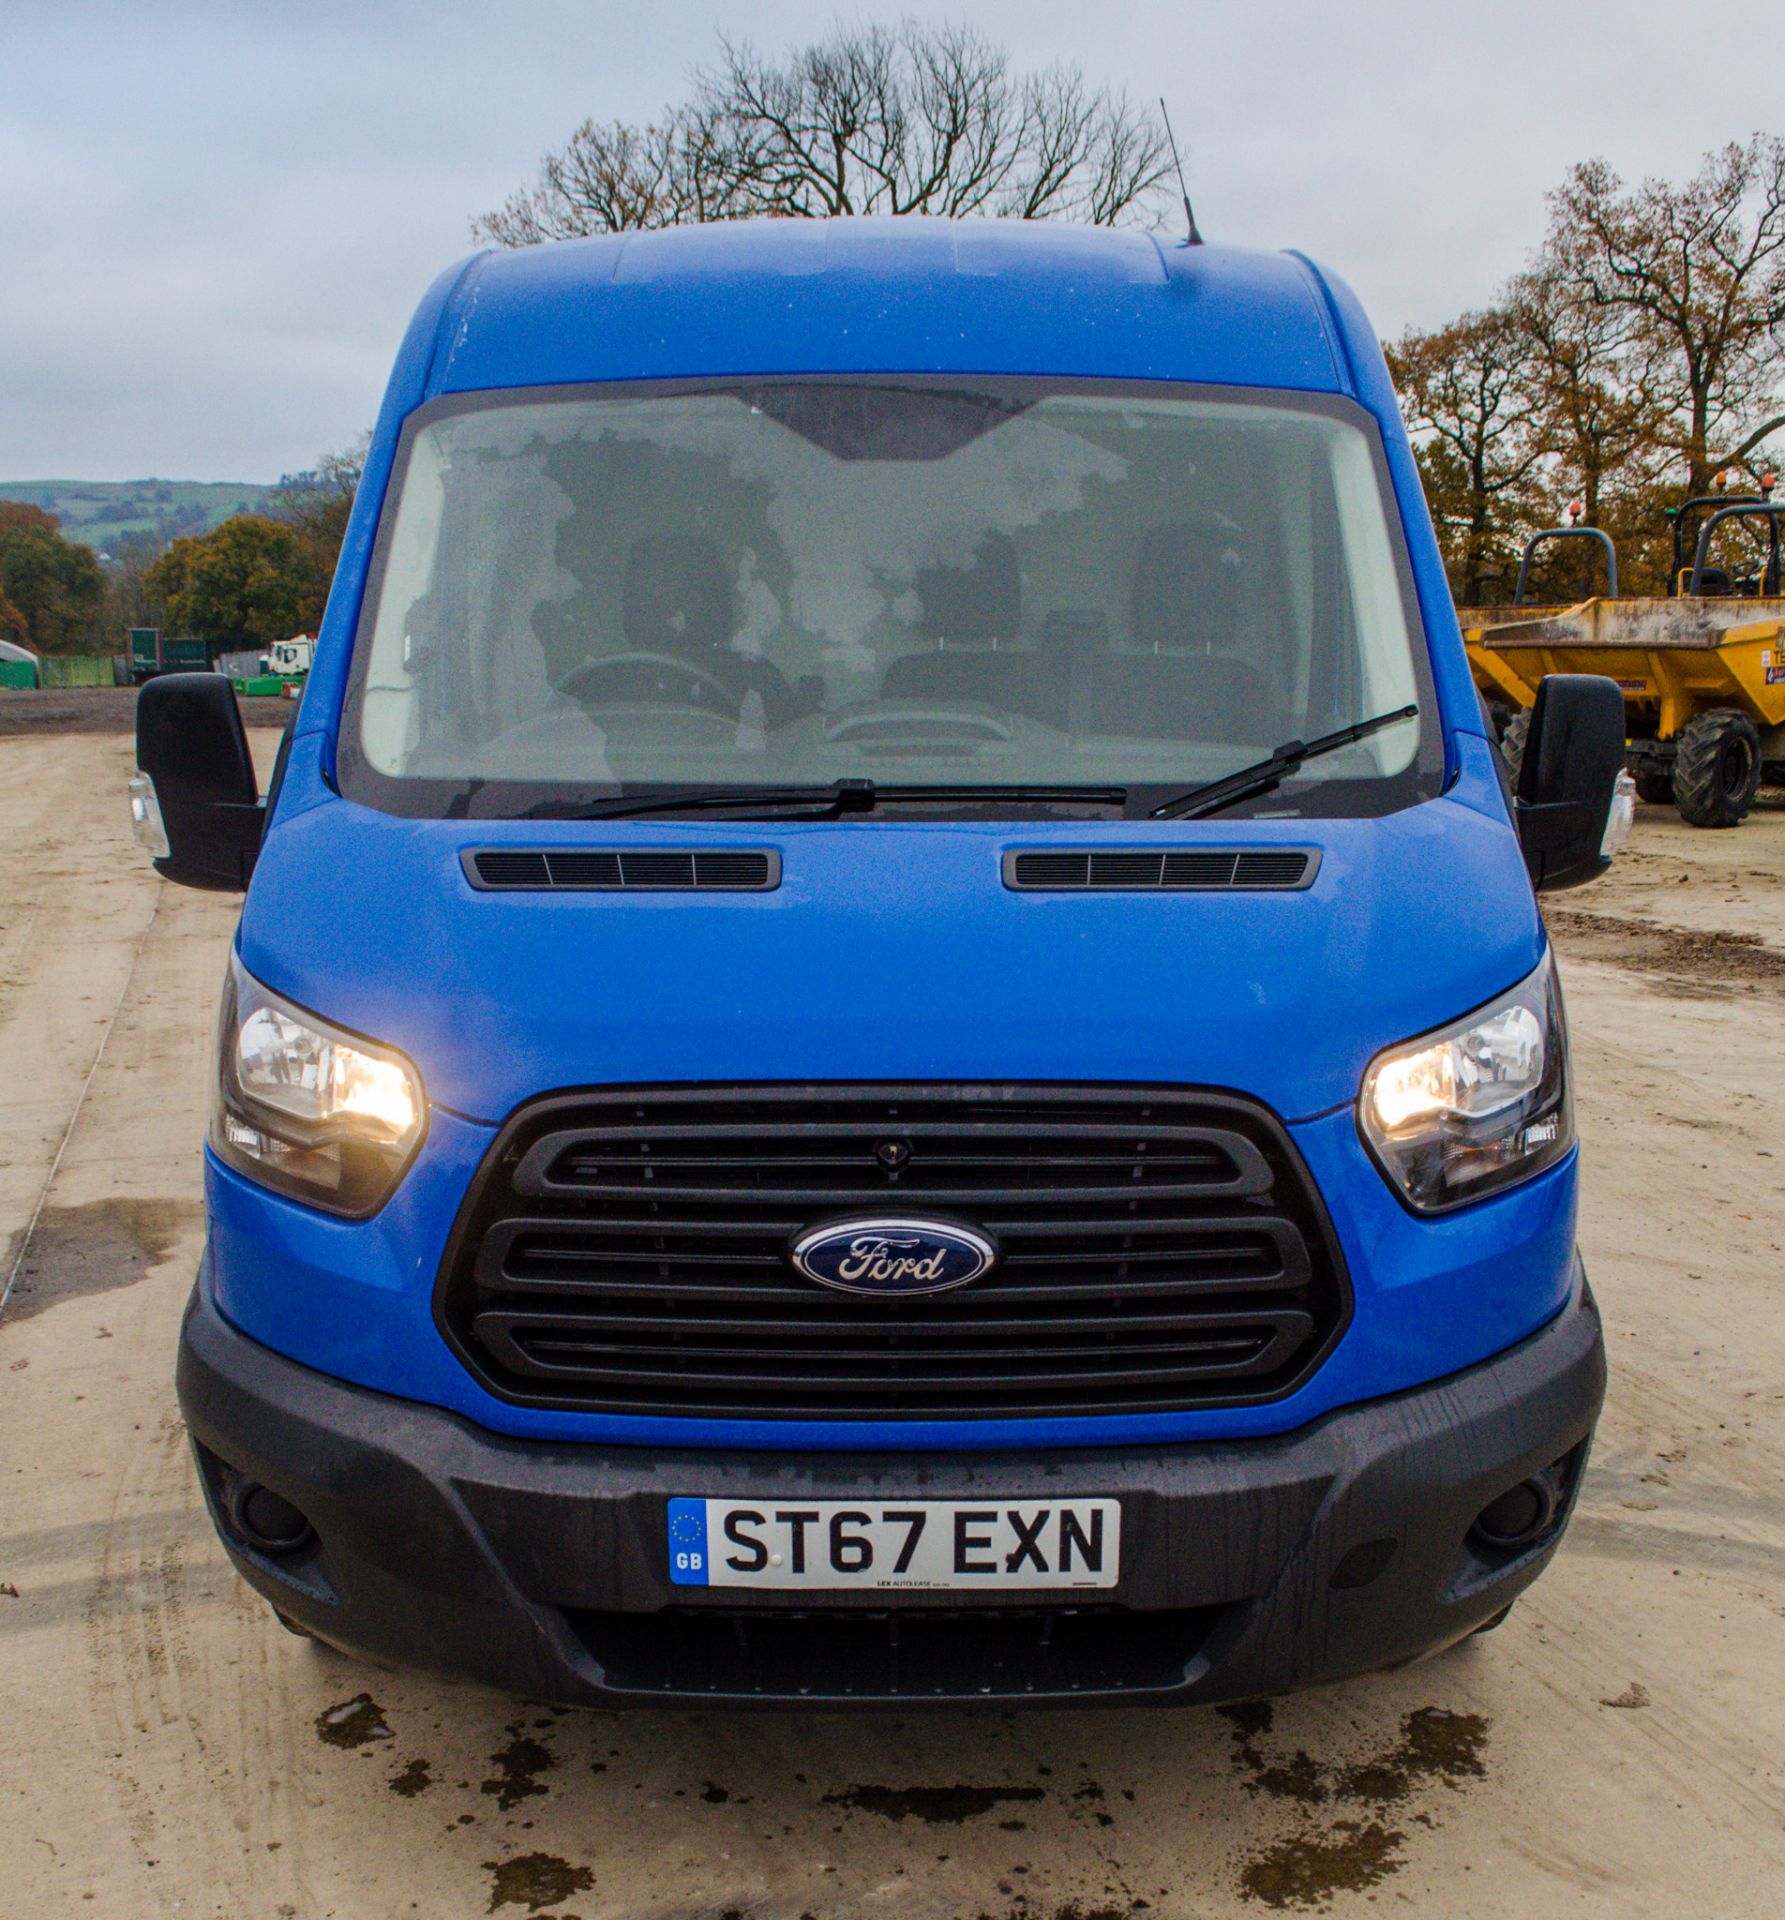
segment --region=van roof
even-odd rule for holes
[[[610,380],[822,373],[951,373],[1180,380],[1329,392],[1349,390],[1333,304],[1318,272],[1300,256],[1183,243],[1127,230],[1003,219],[867,218],[754,220],[604,237],[477,255],[457,269],[436,327],[427,394]]]

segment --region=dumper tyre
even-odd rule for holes
[[[1637,771],[1634,776],[1638,798],[1645,803],[1667,805],[1675,804],[1674,776],[1671,767]]]
[[[1532,717],[1532,709],[1524,709],[1513,715],[1507,724],[1500,738],[1499,746],[1510,785],[1515,793],[1518,788]]]
[[[1672,792],[1681,817],[1694,826],[1710,828],[1737,826],[1751,811],[1761,783],[1762,761],[1757,727],[1749,716],[1737,709],[1712,709],[1694,718],[1678,737]]]

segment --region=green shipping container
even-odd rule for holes
[[[37,669],[32,663],[24,661],[0,661],[0,688],[21,689],[34,689],[37,685]]]

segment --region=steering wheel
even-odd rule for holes
[[[606,656],[583,663],[554,684],[553,691],[580,700],[585,697],[579,690],[594,678],[620,670],[643,668],[666,670],[685,681],[692,698],[685,703],[702,711],[721,711],[734,716],[739,702],[736,693],[703,668],[677,656],[644,650],[636,650]]]

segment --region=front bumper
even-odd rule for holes
[[[933,1453],[721,1453],[509,1440],[443,1411],[349,1385],[288,1360],[236,1331],[196,1289],[183,1327],[177,1386],[215,1524],[239,1571],[283,1614],[340,1648],[570,1705],[1216,1702],[1269,1694],[1404,1662],[1457,1641],[1504,1609],[1543,1569],[1566,1525],[1605,1388],[1604,1348],[1597,1311],[1579,1269],[1562,1314],[1495,1359],[1423,1388],[1341,1410],[1284,1436],[1115,1450]],[[1022,1608],[950,1595],[766,1595],[673,1587],[668,1576],[666,1502],[676,1496],[823,1500],[1119,1498],[1124,1507],[1121,1584],[1096,1604],[1024,1594]],[[1525,1478],[1554,1467],[1561,1500],[1554,1527],[1526,1548],[1488,1547],[1470,1532],[1482,1507]],[[309,1517],[315,1536],[295,1552],[271,1556],[248,1544],[238,1522],[244,1485],[266,1485]]]

